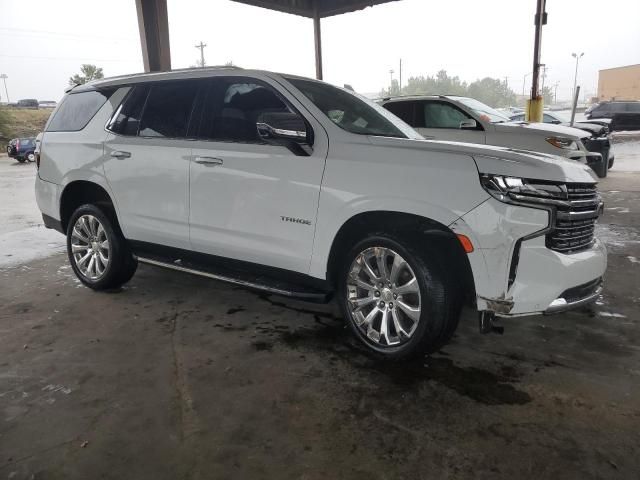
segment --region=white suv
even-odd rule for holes
[[[69,261],[81,282],[98,291],[127,283],[141,262],[233,282],[247,287],[312,301],[325,301],[334,293],[355,336],[370,349],[387,358],[403,358],[437,349],[453,336],[464,300],[473,300],[480,314],[482,330],[490,330],[492,318],[555,312],[593,301],[600,291],[607,255],[593,230],[602,205],[593,176],[585,166],[550,156],[491,147],[427,141],[389,112],[353,93],[315,80],[260,71],[208,68],[101,80],[71,89],[48,121],[42,140],[35,194],[46,225],[67,234]]]
[[[512,121],[505,115],[475,99],[466,97],[442,95],[438,96],[411,96],[382,99],[383,106],[413,127],[427,139],[477,143],[545,153],[560,156],[589,165],[601,177],[606,176],[608,168],[608,158],[603,159],[601,141],[598,137],[591,138],[592,134],[578,128],[546,123],[533,123]]]

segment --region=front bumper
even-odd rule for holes
[[[547,248],[545,238],[546,230],[549,225],[549,212],[545,210],[502,203],[495,199],[489,199],[450,226],[455,232],[467,235],[478,248],[468,255],[474,277],[478,310],[494,312],[498,316],[508,317],[512,316],[555,313],[583,305],[597,298],[607,264],[607,254],[604,245],[596,238],[588,249],[566,254]],[[597,285],[591,291],[583,287],[597,281]]]

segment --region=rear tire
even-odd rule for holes
[[[388,360],[403,360],[434,352],[450,339],[457,326],[460,311],[461,299],[451,282],[441,260],[442,256],[421,245],[419,250],[412,245],[386,234],[381,233],[372,235],[357,243],[345,256],[338,280],[338,300],[344,316],[354,335],[371,353]]]
[[[84,285],[95,290],[105,290],[119,287],[131,279],[137,268],[137,259],[133,256],[128,244],[121,232],[114,215],[110,212],[106,213],[96,205],[86,204],[76,209],[72,215],[67,226],[67,245],[68,257],[75,274]]]

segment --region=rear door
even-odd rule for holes
[[[319,124],[307,112],[303,115],[313,133],[313,146],[308,155],[301,155],[285,147],[264,143],[257,134],[256,123],[263,112],[302,112],[303,107],[291,95],[270,79],[241,76],[213,77],[209,83],[198,138],[193,144],[190,172],[190,233],[193,249],[200,252],[306,273],[309,267],[313,243],[320,188],[328,145],[326,134]]]
[[[108,127],[110,133],[105,142],[105,155],[108,159],[104,165],[106,177],[114,193],[120,216],[119,220],[124,233],[128,239],[181,248],[189,249],[189,165],[192,145],[186,137],[196,96],[201,83],[197,80],[176,81],[167,81],[135,86],[115,113]]]

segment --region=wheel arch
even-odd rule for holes
[[[427,242],[430,248],[442,253],[447,264],[452,266],[456,274],[461,280],[461,286],[468,298],[475,298],[475,284],[472,268],[467,255],[456,235],[449,227],[431,218],[409,213],[381,210],[357,213],[342,224],[333,240],[327,260],[326,273],[327,279],[332,285],[336,285],[336,278],[345,255],[351,247],[368,235],[378,233],[388,233],[401,240],[409,241],[414,247],[419,247],[422,242]]]
[[[110,195],[105,188],[97,183],[87,180],[74,180],[67,184],[62,191],[60,199],[60,218],[62,229],[66,232],[69,220],[76,209],[83,204],[94,204],[103,207],[106,214],[111,215],[117,225],[117,217],[115,205]]]

